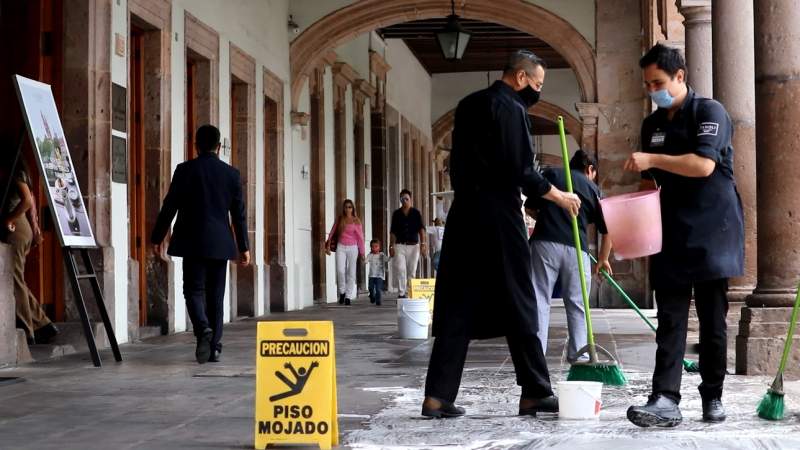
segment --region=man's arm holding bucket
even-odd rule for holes
[[[635,152],[629,157],[624,166],[625,170],[640,172],[653,168],[659,169],[686,177],[699,178],[709,177],[714,171],[716,164],[712,159],[693,153],[681,155],[671,155],[639,152]]]

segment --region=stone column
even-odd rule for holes
[[[17,364],[17,331],[15,327],[15,308],[13,274],[13,259],[11,247],[0,242],[0,299],[0,341],[0,366],[7,364]]]
[[[581,148],[586,151],[595,153],[597,157],[597,143],[598,117],[600,113],[600,109],[598,103],[576,103],[575,107],[579,114],[582,124],[582,132],[580,142]]]
[[[388,245],[388,178],[387,135],[386,117],[383,104],[376,102],[380,109],[372,109],[371,116],[371,177],[372,203],[372,214],[373,234],[382,241],[385,250]]]
[[[797,109],[797,103],[800,98],[800,31],[797,26],[800,21],[800,12],[794,0],[754,0],[755,65],[756,131],[756,144],[760,150],[757,163],[757,213],[759,242],[757,252],[757,280],[755,292],[746,301],[747,307],[743,309],[739,335],[737,339],[737,373],[749,374],[773,373],[778,363],[776,356],[784,345],[782,337],[786,332],[797,284],[800,279],[800,228],[797,223],[800,212],[800,178],[787,173],[796,163],[800,154],[800,128],[791,124],[800,123],[800,113]],[[795,352],[786,370],[800,375],[800,356]]]
[[[730,280],[731,289],[729,293],[729,300],[742,303],[755,287],[756,273],[756,179],[754,65],[753,6],[752,0],[713,0],[713,62],[714,98],[724,105],[734,124],[733,146],[735,150],[735,173],[737,185],[743,203],[745,222],[745,276]],[[729,31],[736,30],[735,34]]]
[[[365,214],[366,208],[365,201],[366,195],[365,191],[368,187],[366,184],[366,168],[365,163],[366,159],[365,140],[365,117],[364,110],[366,105],[371,104],[371,99],[374,94],[374,89],[369,82],[363,79],[358,79],[353,84],[353,105],[354,111],[353,115],[354,125],[354,154],[355,193],[354,200],[358,216],[365,224],[367,219]],[[366,273],[363,267],[357,270],[357,284],[359,289],[363,290],[367,290],[367,284]],[[367,248],[371,236],[365,236]]]
[[[347,105],[345,100],[347,87],[353,84],[357,78],[357,72],[349,65],[342,62],[335,62],[332,69],[334,84],[334,132],[335,182],[335,207],[336,215],[338,216],[343,200],[347,198],[346,163],[346,135],[354,130],[348,130],[346,124],[346,111],[348,107],[352,107],[352,105]]]
[[[309,79],[310,98],[311,158],[310,165],[311,181],[312,260],[313,294],[315,303],[326,303],[327,280],[326,259],[324,246],[327,236],[325,218],[326,174],[325,170],[326,160],[325,143],[324,64],[314,69]]]
[[[712,15],[711,0],[679,0],[679,11],[684,16],[685,38],[685,49],[688,71],[688,83],[699,94],[705,97],[711,97],[713,93],[712,66]]]

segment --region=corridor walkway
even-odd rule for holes
[[[699,375],[684,376],[684,424],[676,430],[640,430],[626,421],[624,413],[629,404],[643,402],[648,392],[654,346],[651,335],[631,312],[621,310],[595,311],[598,341],[618,355],[631,382],[625,388],[605,388],[602,420],[594,422],[564,422],[553,417],[519,418],[515,415],[519,389],[514,382],[513,368],[503,340],[475,342],[471,348],[459,401],[468,410],[467,418],[439,421],[422,419],[418,413],[431,341],[412,341],[397,339],[395,302],[391,300],[377,308],[360,298],[352,307],[322,306],[298,312],[275,314],[266,320],[334,320],[336,334],[341,442],[348,448],[532,448],[597,449],[726,448],[747,449],[800,448],[800,383],[788,382],[786,421],[766,424],[754,415],[755,405],[771,381],[763,377],[729,377],[725,397],[730,419],[720,426],[700,423]],[[0,377],[21,377],[17,380],[0,381],[0,449],[252,449],[254,390],[255,320],[243,320],[226,327],[222,363],[197,365],[193,357],[193,337],[187,334],[160,337],[122,347],[125,361],[116,365],[108,352],[104,353],[105,367],[93,369],[87,355],[77,355],[0,371]],[[563,308],[555,308],[548,358],[554,381],[563,379],[568,366],[562,362],[566,331]]]

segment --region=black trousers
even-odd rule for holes
[[[656,290],[658,326],[656,340],[657,346],[655,370],[653,376],[653,394],[663,394],[679,402],[681,381],[683,371],[682,362],[685,352],[689,310],[693,287],[694,293],[695,305],[700,327],[700,371],[702,382],[699,387],[702,399],[707,400],[721,398],[727,363],[727,327],[726,318],[728,310],[728,303],[727,299],[728,279],[718,279],[675,288]]]
[[[222,337],[224,312],[223,308],[224,294],[228,261],[224,260],[189,258],[183,258],[183,289],[187,310],[191,320],[195,336],[199,336],[205,328],[213,329],[212,349],[222,350],[220,342]]]
[[[425,395],[429,397],[434,397],[451,402],[455,401],[459,388],[470,340],[466,337],[460,336],[439,336],[435,338],[426,378]],[[507,336],[507,341],[514,365],[517,382],[522,388],[522,397],[536,399],[553,395],[547,366],[540,341],[535,334]]]

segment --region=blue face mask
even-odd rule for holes
[[[672,106],[674,99],[674,97],[670,95],[667,89],[662,89],[657,91],[651,92],[649,94],[652,101],[660,108],[668,108]]]

